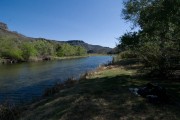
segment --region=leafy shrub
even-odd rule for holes
[[[119,54],[119,56],[121,59],[130,58],[136,58],[137,57],[136,53],[131,51],[132,50],[126,50],[128,51],[124,51]]]

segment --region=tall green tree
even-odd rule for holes
[[[21,44],[21,48],[23,55],[22,55],[24,60],[27,61],[31,58],[29,57],[33,57],[37,56],[38,52],[36,48],[35,50],[34,44],[31,42],[25,42]]]
[[[46,57],[55,55],[55,49],[53,45],[53,44],[50,43],[50,42],[43,40],[38,40],[33,42],[35,48],[38,52],[38,56],[41,57]]]
[[[14,59],[20,61],[24,60],[23,59],[22,54],[23,54],[20,48],[19,49],[19,44],[16,40],[12,38],[8,38],[4,37],[5,38],[0,38],[0,57],[3,58],[10,59]]]
[[[138,32],[130,32],[126,33],[118,39],[120,43],[119,47],[118,45],[119,49],[121,49],[121,51],[128,50],[130,49],[133,50],[137,47],[138,47],[139,41],[139,36]]]
[[[125,20],[131,21],[136,27],[137,25],[140,27],[141,31],[139,34],[138,45],[139,46],[137,51],[141,59],[145,64],[146,66],[151,67],[152,70],[156,70],[160,73],[164,75],[166,75],[173,72],[174,70],[178,69],[177,67],[179,63],[180,57],[180,6],[180,1],[178,0],[127,0],[124,4],[124,8],[122,12]]]

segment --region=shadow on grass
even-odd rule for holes
[[[159,119],[168,120],[170,119],[177,120],[180,118],[179,114],[180,108],[176,104],[158,105],[153,105],[149,103],[144,99],[140,97],[134,95],[129,92],[128,88],[133,87],[138,87],[143,85],[149,82],[149,80],[140,79],[136,76],[124,75],[118,75],[120,76],[98,78],[85,80],[80,80],[78,84],[68,89],[62,90],[59,94],[55,95],[55,97],[47,99],[38,103],[39,104],[34,104],[33,108],[29,110],[28,114],[25,113],[22,120],[27,120],[25,119],[32,120],[30,119],[42,120],[40,119],[47,120],[51,119],[56,120],[56,119],[61,120],[100,120],[107,120],[111,119],[115,120],[124,119],[145,119],[149,120],[154,119]],[[168,87],[168,91],[173,93],[172,96],[177,96],[179,93],[178,85],[175,84],[163,83],[163,85]],[[176,98],[180,101],[179,97]]]
[[[19,109],[9,104],[1,104],[0,107],[0,120],[16,120],[17,116],[21,115],[20,114]]]
[[[110,64],[115,65],[117,65],[122,66],[127,69],[138,69],[142,67],[141,65],[140,67],[140,63],[139,59],[135,58],[130,58],[132,59],[123,59],[119,61],[112,63]]]

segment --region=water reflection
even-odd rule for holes
[[[112,57],[108,56],[93,56],[95,57],[91,57],[76,59],[63,60],[55,61],[42,62],[32,63],[13,64],[9,65],[0,65],[0,102],[1,102],[6,99],[12,100],[12,101],[16,102],[31,101],[32,98],[36,98],[41,95],[45,88],[52,86],[54,83],[58,82],[62,82],[68,78],[71,77],[77,77],[86,72],[87,71],[94,69],[100,65],[108,62],[112,60]]]

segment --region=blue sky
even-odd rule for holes
[[[127,22],[122,19],[121,14],[122,6],[123,8],[122,0],[0,0],[0,21],[4,22],[8,24],[10,30],[18,32],[30,37],[39,37],[56,40],[82,40],[88,43],[98,45],[106,46],[111,47],[115,47],[116,43],[118,43],[117,38],[122,35],[126,32],[130,30],[130,26]]]

